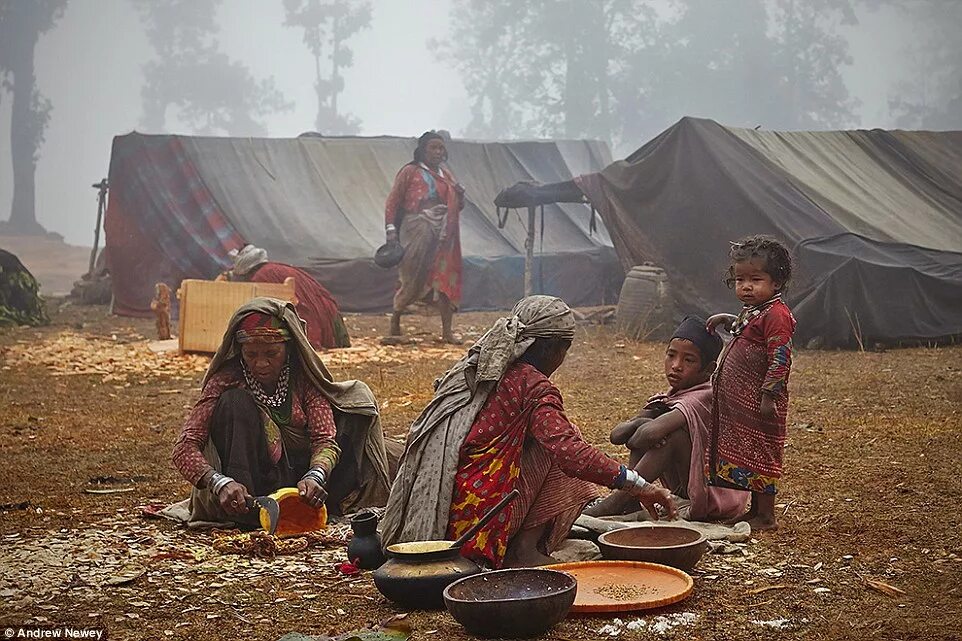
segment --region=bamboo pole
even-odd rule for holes
[[[536,210],[535,207],[528,207],[528,214],[527,236],[525,242],[524,286],[524,296],[527,297],[533,294],[533,269],[536,219],[535,214]]]

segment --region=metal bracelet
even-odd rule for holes
[[[326,477],[324,472],[322,468],[311,468],[302,478],[303,481],[309,479],[313,480],[323,487],[326,483]]]
[[[208,488],[216,497],[224,487],[230,483],[234,482],[233,478],[217,472],[214,473],[208,482]]]
[[[388,232],[395,231],[396,229],[395,225],[393,224],[388,224],[385,226],[385,230]]]
[[[640,490],[645,488],[650,483],[633,469],[627,469],[625,486],[628,487],[634,486]]]

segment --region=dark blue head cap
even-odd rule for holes
[[[706,329],[706,320],[694,315],[690,315],[685,317],[681,324],[676,328],[671,338],[679,338],[687,340],[695,344],[702,356],[703,366],[717,359],[722,349],[722,339],[716,334],[710,334]]]

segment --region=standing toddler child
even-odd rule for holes
[[[782,475],[788,401],[788,380],[791,366],[792,340],[796,322],[781,295],[792,274],[792,261],[789,251],[778,241],[768,236],[751,236],[732,244],[727,282],[743,305],[740,315],[716,314],[707,319],[707,330],[712,333],[720,323],[728,328],[733,337],[721,356],[713,381],[713,405],[708,457],[709,484],[750,491],[752,495],[750,511],[740,520],[748,520],[753,530],[770,530],[778,528],[774,512],[775,496]]]

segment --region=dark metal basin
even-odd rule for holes
[[[598,545],[605,559],[653,562],[671,566],[685,571],[692,570],[708,548],[707,540],[699,531],[683,526],[658,526],[644,525],[611,531],[601,535],[598,540]]]
[[[483,637],[524,638],[539,636],[564,618],[574,602],[577,590],[577,580],[569,574],[554,570],[539,568],[526,568],[486,572],[458,580],[444,590],[445,605],[452,616],[472,634]]]

